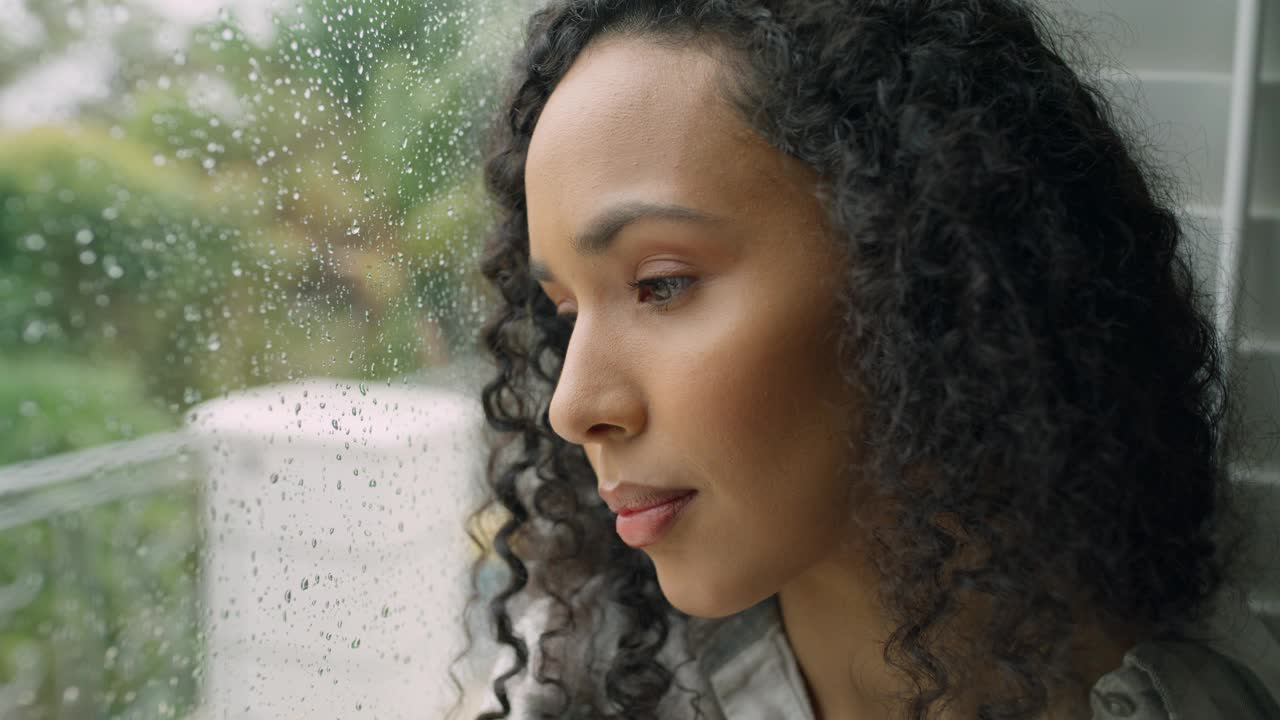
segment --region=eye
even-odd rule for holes
[[[680,276],[664,276],[637,280],[626,283],[629,287],[639,293],[638,301],[651,306],[658,310],[664,310],[695,282],[695,278]],[[573,329],[578,314],[570,311],[556,314],[556,319],[561,322],[569,329]]]
[[[628,286],[635,290],[639,291],[639,302],[651,305],[658,309],[664,309],[691,285],[696,281],[692,277],[668,276],[642,279],[628,283]]]

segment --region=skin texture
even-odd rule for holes
[[[874,515],[856,479],[856,394],[842,378],[834,344],[841,322],[840,279],[846,262],[827,228],[818,179],[809,167],[766,144],[719,97],[723,68],[716,58],[700,50],[618,37],[596,42],[578,59],[550,98],[533,134],[526,170],[531,265],[543,267],[542,288],[560,313],[577,317],[549,412],[551,427],[566,441],[582,446],[601,486],[624,482],[699,491],[678,524],[659,542],[647,548],[663,593],[674,607],[696,617],[726,617],[778,592],[786,630],[818,717],[884,717],[894,710],[908,687],[884,662],[882,653],[892,625],[876,598],[876,573],[864,558],[868,532],[852,517]],[[582,253],[573,242],[613,211],[649,206],[685,207],[698,218],[641,217],[619,229],[607,250]],[[1130,640],[1082,639],[1079,664],[1089,681],[1117,665]],[[630,287],[630,282],[677,277],[665,287]],[[952,708],[962,716],[975,710],[961,698]]]
[[[716,99],[718,62],[699,51],[664,49],[646,42],[603,42],[581,57],[550,99],[533,136],[526,173],[531,260],[544,264],[557,279],[542,285],[560,312],[578,315],[562,373],[550,406],[550,422],[561,438],[582,445],[601,485],[625,482],[699,491],[672,532],[645,550],[653,559],[662,591],[676,608],[706,618],[733,614],[767,597],[826,555],[842,533],[849,491],[840,477],[851,432],[834,341],[839,315],[837,284],[842,261],[827,235],[810,170],[766,145]],[[710,220],[640,219],[623,228],[607,253],[583,258],[570,241],[610,208],[637,203],[677,204],[710,216]],[[628,287],[629,282],[662,276],[690,278],[658,292]]]

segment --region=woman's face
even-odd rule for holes
[[[770,596],[832,552],[846,533],[850,486],[843,471],[850,459],[852,395],[840,378],[836,347],[842,314],[838,296],[845,259],[830,238],[812,169],[763,142],[721,98],[720,62],[700,50],[665,47],[645,40],[616,37],[598,42],[581,55],[552,95],[538,122],[528,154],[526,173],[531,262],[559,312],[577,316],[549,413],[552,426],[566,441],[583,446],[602,490],[623,483],[697,491],[672,527],[645,547],[667,600],[685,613],[707,617],[727,616]]]

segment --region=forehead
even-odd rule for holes
[[[731,214],[776,194],[777,181],[798,172],[786,156],[770,147],[739,118],[735,110],[723,99],[721,62],[697,47],[671,47],[643,39],[614,37],[593,44],[579,57],[553,93],[539,119],[528,152],[525,178],[532,243],[569,236],[600,208],[613,202],[639,201],[682,204],[717,214]]]

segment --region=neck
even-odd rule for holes
[[[879,604],[873,571],[851,553],[844,552],[814,567],[785,586],[778,596],[783,625],[817,718],[874,718],[893,717],[902,682],[884,662],[883,649],[892,628]]]
[[[884,647],[894,627],[877,596],[878,580],[873,568],[866,563],[864,554],[845,550],[816,565],[781,589],[778,598],[784,629],[805,683],[811,706],[818,720],[900,717],[912,686],[906,676],[884,663]],[[1125,652],[1138,640],[1128,628],[1103,628],[1098,624],[1080,625],[1072,639],[1072,662],[1082,684],[1072,689],[1050,688],[1050,710],[1043,716],[1048,720],[1088,717],[1088,692],[1097,679],[1120,665]],[[961,682],[965,690],[940,717],[976,716],[980,687],[999,687],[999,678],[977,676]]]

